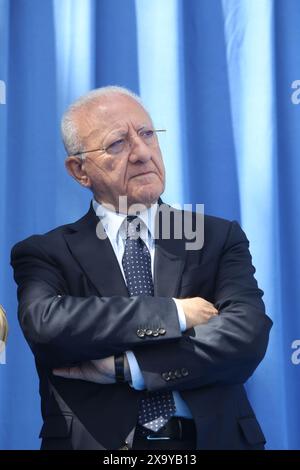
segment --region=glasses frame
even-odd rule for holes
[[[81,151],[68,156],[78,156],[82,159],[86,158],[85,157],[83,154],[95,152],[99,151],[103,153],[107,152],[107,149],[113,144],[111,144],[107,147],[102,147],[94,149],[82,151]],[[166,129],[151,129],[154,133],[165,132],[166,132]],[[138,133],[137,134],[138,136]]]

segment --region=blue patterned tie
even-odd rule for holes
[[[141,222],[137,217],[127,216],[127,235],[122,263],[127,284],[128,291],[130,296],[145,295],[153,296],[154,292],[151,268],[151,257],[147,247],[139,235]],[[174,414],[176,410],[173,394],[168,392],[148,392],[146,396],[140,400],[138,422],[146,428],[153,431],[157,431],[168,422],[168,421]]]

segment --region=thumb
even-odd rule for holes
[[[52,370],[53,375],[59,376],[62,377],[69,377],[71,374],[71,368],[65,367],[67,368],[56,368]]]

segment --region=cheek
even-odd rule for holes
[[[124,161],[120,160],[121,161],[114,161],[110,163],[109,170],[110,178],[117,184],[122,185],[126,176],[126,165]]]
[[[106,190],[112,193],[122,194],[126,193],[127,183],[128,185],[126,167],[126,162],[122,160],[117,160],[107,159],[103,164],[102,169],[101,176],[102,183],[106,188]]]
[[[98,176],[104,179],[108,180],[115,181],[118,179],[122,178],[122,174],[124,173],[124,169],[121,161],[119,160],[113,159],[110,157],[106,157],[108,158],[104,158],[101,162],[101,165],[98,165]]]
[[[114,172],[115,169],[117,165],[117,161],[116,160],[111,158],[112,157],[104,157],[101,163],[101,167],[105,173],[111,172],[110,173]]]
[[[163,160],[161,152],[160,151],[157,155],[156,162],[155,162],[159,170],[160,174],[164,177],[165,173],[165,169]]]

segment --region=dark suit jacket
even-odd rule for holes
[[[127,384],[101,385],[85,381],[60,378],[52,375],[52,368],[105,357],[128,350],[133,350],[143,373],[147,390],[178,390],[191,410],[197,427],[197,449],[245,449],[262,447],[265,439],[246,396],[243,384],[252,374],[265,354],[271,322],[263,310],[262,291],[258,289],[245,235],[237,223],[205,215],[205,241],[202,250],[185,251],[185,239],[157,240],[154,272],[155,296],[129,298],[124,280],[109,240],[99,240],[96,235],[97,217],[91,207],[89,212],[77,222],[60,227],[44,235],[33,236],[13,247],[12,264],[18,291],[20,324],[34,355],[39,376],[44,424],[41,431],[42,449],[117,449],[124,445],[127,436],[136,424],[138,399],[144,392],[135,390]],[[183,298],[200,296],[214,303],[220,314],[204,325],[200,325],[182,334],[179,327],[177,310],[172,297]],[[162,335],[139,335],[141,329],[156,330],[160,328],[167,332]]]

